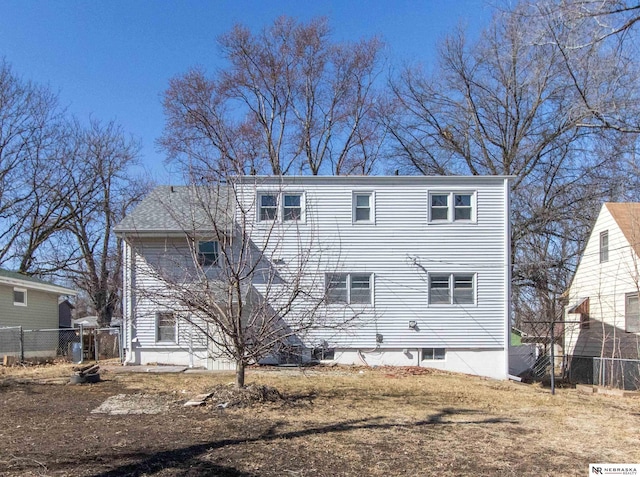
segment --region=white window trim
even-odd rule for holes
[[[608,230],[600,231],[599,238],[599,263],[605,263],[609,261],[609,235]],[[606,247],[604,247],[604,243],[606,240]]]
[[[427,282],[428,291],[427,304],[430,307],[474,307],[478,305],[477,278],[477,273],[471,272],[434,272],[429,274]],[[472,280],[473,303],[454,303],[454,293],[455,277],[458,276],[471,276]],[[444,276],[448,274],[449,292],[449,303],[431,303],[431,280],[432,276]]]
[[[369,190],[352,190],[352,223],[355,225],[374,225],[376,222],[375,203],[376,205],[375,191]],[[369,208],[370,210],[370,216],[369,220],[356,220],[357,199],[355,197],[359,195],[368,195],[370,198]]]
[[[257,198],[256,202],[257,206],[256,217],[256,222],[260,224],[272,224],[276,223],[287,224],[302,224],[306,223],[306,195],[304,191],[296,190],[279,190],[277,191],[261,190],[257,192]],[[284,220],[284,211],[285,207],[284,202],[284,197],[290,195],[300,195],[300,219],[296,220]],[[262,220],[261,217],[262,204],[261,200],[262,196],[276,196],[276,215],[274,220]]]
[[[373,306],[375,301],[375,282],[374,273],[364,272],[347,272],[325,273],[325,295],[327,291],[328,281],[328,277],[335,275],[346,275],[346,303],[340,302],[328,302],[327,304],[331,306],[340,305],[345,306]],[[369,277],[369,283],[370,299],[368,303],[352,303],[351,297],[352,285],[352,275],[365,275]]]
[[[18,287],[14,287],[12,292],[22,292],[24,295],[24,302],[16,302],[15,299],[15,295],[13,298],[13,302],[14,306],[22,306],[27,307],[28,305],[28,296],[27,289]]]
[[[165,344],[178,345],[178,336],[179,338],[178,329],[178,319],[177,315],[174,311],[166,310],[159,310],[154,313],[155,336],[155,344]],[[174,326],[174,340],[159,340],[159,315],[162,313],[169,314],[173,315],[175,321]]]
[[[639,302],[640,307],[640,295],[637,291],[635,292],[625,293],[625,298],[624,321],[625,319],[624,329],[626,333],[639,333],[640,331],[636,330],[629,330],[630,326],[629,325],[629,318],[630,314],[628,311],[629,299],[635,297]],[[636,317],[635,319],[640,322],[640,318]]]
[[[257,194],[257,208],[256,219],[258,223],[264,223],[271,224],[278,221],[279,215],[278,210],[280,205],[280,201],[279,192],[273,191],[259,191]],[[274,220],[263,219],[261,218],[262,206],[262,196],[276,196],[276,214]]]
[[[435,225],[438,224],[477,224],[477,190],[470,190],[448,189],[444,190],[432,189],[427,193],[427,223]],[[454,201],[455,195],[471,195],[471,220],[454,220],[455,214],[455,205]],[[435,195],[448,195],[448,205],[447,220],[436,220],[432,219],[432,202],[431,198]]]
[[[280,195],[279,220],[280,219],[282,223],[289,224],[306,223],[306,197],[304,192],[300,191],[290,190],[292,191],[282,191]],[[296,220],[284,220],[285,202],[284,197],[290,195],[296,195],[300,196],[300,218]]]

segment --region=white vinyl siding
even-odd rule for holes
[[[385,347],[503,349],[506,337],[508,254],[505,178],[472,177],[400,178],[396,184],[392,178],[291,178],[293,192],[303,190],[307,207],[306,227],[287,233],[287,227],[254,230],[253,240],[259,245],[267,239],[275,251],[274,256],[292,264],[308,246],[315,251],[306,270],[323,270],[320,280],[325,280],[326,300],[331,314],[343,317],[337,302],[349,307],[349,285],[346,277],[331,279],[333,285],[326,290],[329,269],[345,274],[375,271],[371,281],[371,306],[359,311],[355,317],[357,326],[344,333],[312,331],[308,339],[329,342],[332,347],[362,347],[368,349],[376,347],[376,334],[383,335]],[[426,220],[429,214],[428,196],[440,190],[452,198],[448,206],[453,207],[453,193],[472,193],[473,222],[449,222],[433,227]],[[452,291],[450,305],[429,306],[429,277],[433,275],[473,275],[473,305],[454,304]],[[361,227],[355,221],[356,194],[370,195],[374,227]],[[244,183],[245,200],[249,203],[255,200],[256,191],[271,185],[268,178],[256,178],[256,184]],[[459,300],[465,301],[472,291],[458,283]],[[407,322],[416,320],[419,331],[408,329]],[[284,194],[288,192],[287,184],[277,183]],[[274,240],[274,234],[281,234],[283,239]]]
[[[565,353],[570,356],[617,357],[627,359],[638,359],[638,336],[640,325],[636,319],[636,297],[640,280],[638,273],[640,259],[630,244],[630,240],[637,242],[633,237],[626,237],[605,203],[603,205],[589,237],[567,295],[568,304],[565,308],[565,320],[579,322],[565,324]],[[568,313],[570,309],[586,298],[589,298],[589,325],[586,329],[579,321],[578,315]],[[630,220],[635,223],[640,217],[631,216]]]

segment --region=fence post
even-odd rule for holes
[[[83,364],[84,362],[84,328],[82,324],[79,325],[80,341],[80,364]]]
[[[20,362],[23,363],[24,361],[24,336],[23,327],[21,326],[19,327],[20,335]]]
[[[94,345],[94,357],[96,362],[98,362],[99,355],[98,344],[98,328],[93,329]]]
[[[121,325],[117,328],[118,334],[118,343],[120,363],[122,364],[124,360],[124,346],[122,338],[123,333],[122,332],[122,325]]]

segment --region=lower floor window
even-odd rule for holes
[[[423,348],[422,353],[421,360],[444,360],[446,352],[444,348]]]
[[[317,347],[312,349],[312,353],[313,359],[320,361],[323,360],[334,360],[335,356],[335,349],[327,347]]]
[[[332,304],[338,303],[353,304],[372,304],[372,274],[350,273],[325,274],[325,294],[327,303]]]
[[[630,332],[640,332],[640,307],[639,294],[636,292],[632,293],[627,293],[625,296],[625,331]]]
[[[156,312],[156,342],[176,342],[176,318],[174,312]]]
[[[450,305],[465,304],[474,304],[475,300],[474,283],[474,274],[433,274],[429,276],[429,304],[446,304]]]

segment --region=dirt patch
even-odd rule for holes
[[[137,394],[120,394],[109,397],[99,406],[90,412],[96,414],[122,415],[135,414],[157,414],[166,413],[170,408],[171,403],[167,401],[166,397],[162,395]]]
[[[441,476],[492,475],[500,476],[587,475],[589,462],[640,462],[640,399],[580,394],[576,390],[560,389],[554,397],[540,387],[441,373],[418,374],[414,369],[316,368],[312,374],[253,369],[246,375],[250,388],[238,394],[231,385],[233,374],[129,374],[104,372],[100,383],[73,385],[57,383],[53,370],[26,376],[0,376],[0,475],[11,477],[50,476],[54,477],[185,476],[282,477],[437,475]],[[214,392],[203,407],[184,407],[185,402],[196,395]],[[104,413],[91,412],[107,404],[114,406]],[[68,368],[59,374],[68,379]]]

